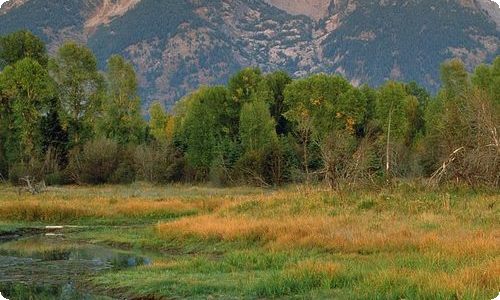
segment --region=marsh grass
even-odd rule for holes
[[[498,204],[499,197],[496,192],[476,193],[467,190],[431,191],[411,189],[404,189],[373,191],[355,191],[348,194],[340,194],[322,190],[284,190],[248,200],[242,199],[222,206],[214,212],[183,218],[172,222],[157,224],[156,235],[163,240],[197,240],[201,243],[225,243],[235,245],[248,244],[272,253],[304,252],[317,258],[311,261],[309,256],[294,260],[288,260],[277,269],[270,267],[249,284],[248,294],[257,297],[284,297],[298,295],[306,297],[334,297],[358,299],[475,299],[493,296],[500,287],[498,260],[500,253],[500,224]],[[241,264],[239,272],[246,272],[252,268]],[[320,271],[324,267],[329,271]]]
[[[73,250],[75,250],[77,246],[73,244],[55,243],[42,243],[37,240],[28,239],[30,240],[23,240],[1,244],[0,245],[0,255],[7,255],[27,257],[35,257],[47,259],[56,259]]]
[[[71,238],[121,247],[147,249],[156,253],[154,263],[148,266],[105,273],[93,278],[92,282],[102,290],[121,291],[124,297],[179,298],[202,299],[309,298],[330,299],[492,299],[500,290],[500,199],[498,191],[473,191],[469,189],[453,187],[440,190],[428,190],[418,185],[404,184],[397,187],[372,190],[367,189],[335,192],[319,187],[292,186],[276,190],[267,190],[247,188],[221,189],[206,187],[157,187],[140,184],[131,186],[75,187],[55,189],[39,196],[17,195],[10,186],[0,192],[0,224],[42,222],[129,224],[140,223],[148,226],[115,229],[107,227],[75,232]]]
[[[40,195],[18,194],[16,188],[4,185],[0,186],[0,220],[14,222],[18,221],[43,223],[52,222],[65,222],[69,224],[84,223],[138,223],[151,223],[156,220],[173,218],[188,215],[192,215],[202,212],[210,212],[233,200],[231,195],[226,194],[220,189],[173,186],[169,187],[157,187],[143,184],[127,186],[79,187],[52,188],[48,191]],[[251,189],[234,189],[234,193],[244,197],[252,193]],[[252,191],[257,194],[260,191]]]

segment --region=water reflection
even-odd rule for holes
[[[0,290],[2,290],[2,294],[11,300],[31,300],[35,299],[40,300],[51,300],[55,299],[66,300],[80,299],[89,300],[101,300],[113,299],[107,297],[94,295],[82,292],[77,289],[74,284],[70,283],[63,285],[28,285],[20,283],[14,283],[8,284],[0,283]]]
[[[116,249],[88,244],[70,242],[61,237],[54,237],[38,236],[0,244],[0,292],[9,299],[109,299],[85,291],[82,286],[86,279],[99,272],[107,270],[115,270],[151,264],[151,259],[142,255]]]

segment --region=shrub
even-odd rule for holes
[[[69,178],[65,172],[57,171],[56,171],[49,174],[45,175],[45,181],[46,185],[50,186],[59,185],[63,185],[71,183]]]
[[[134,160],[135,151],[135,147],[131,146],[129,147],[122,147],[119,152],[119,163],[116,169],[110,179],[110,182],[116,184],[128,184],[133,183],[136,179],[136,170]]]
[[[266,180],[265,174],[264,157],[264,152],[259,150],[253,150],[245,153],[237,162],[234,169],[235,177],[240,179],[243,182],[247,184],[256,185],[266,186],[271,184]]]
[[[73,149],[70,154],[68,170],[73,180],[78,183],[97,184],[101,184],[109,182],[119,165],[120,158],[118,154],[119,150],[118,144],[114,141],[105,138],[101,138],[86,143],[81,150],[77,149]]]
[[[12,166],[9,170],[9,180],[11,184],[16,186],[25,184],[21,178],[29,177],[35,181],[39,181],[43,179],[43,175],[42,168],[41,164],[38,162],[34,162],[32,166],[22,163],[18,163]]]
[[[182,180],[185,163],[181,152],[171,145],[159,144],[153,144],[149,145],[143,145],[139,146],[135,149],[133,158],[136,172],[139,179],[155,183],[168,183]]]

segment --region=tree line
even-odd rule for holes
[[[28,31],[19,31],[0,38],[0,178],[18,185],[23,177],[30,176],[51,184],[83,184],[126,183],[141,180],[157,183],[184,182],[209,182],[219,185],[250,184],[272,186],[298,182],[325,182],[332,188],[362,184],[380,184],[403,178],[430,180],[434,183],[457,182],[472,185],[498,186],[500,177],[500,56],[490,65],[480,65],[470,74],[459,60],[445,61],[441,67],[442,86],[437,95],[431,95],[419,84],[388,81],[376,88],[366,86],[356,87],[339,75],[317,74],[295,80],[282,70],[265,74],[257,68],[246,68],[233,75],[225,86],[204,86],[181,99],[169,113],[158,101],[150,107],[148,121],[143,117],[137,79],[133,66],[119,55],[110,57],[105,71],[100,71],[94,54],[86,47],[72,42],[64,44],[50,58],[43,42]]]

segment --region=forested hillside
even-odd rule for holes
[[[433,93],[439,88],[440,82],[436,66],[446,59],[461,58],[469,71],[481,63],[489,63],[499,54],[500,34],[498,28],[498,6],[488,0],[473,1],[453,0],[370,1],[366,0],[316,0],[308,6],[306,1],[296,1],[288,5],[276,0],[184,0],[180,1],[128,0],[86,0],[82,1],[12,0],[0,10],[0,35],[27,28],[48,43],[49,52],[53,54],[63,42],[71,40],[88,45],[96,55],[100,69],[104,69],[107,61],[112,54],[120,54],[132,62],[138,75],[139,91],[145,107],[149,107],[153,100],[161,100],[169,109],[182,97],[204,84],[226,84],[231,74],[244,67],[255,66],[266,72],[284,70],[295,78],[321,72],[341,74],[357,86],[366,83],[376,87],[389,79],[417,82]]]

